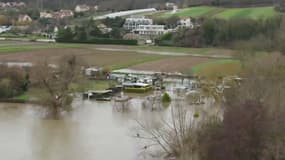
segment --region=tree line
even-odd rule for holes
[[[170,33],[158,38],[157,43],[160,45],[181,46],[184,47],[207,47],[211,46],[213,47],[217,46],[230,48],[234,47],[239,48],[243,48],[259,50],[265,50],[269,51],[274,50],[284,50],[283,43],[285,42],[283,38],[285,34],[284,30],[285,28],[285,22],[284,17],[276,17],[274,18],[257,20],[247,19],[234,19],[230,20],[214,19],[203,19],[198,21],[202,24],[194,29],[182,29],[176,32]]]
[[[125,40],[124,41],[123,36],[125,32],[122,28],[122,24],[123,25],[125,20],[119,17],[113,19],[109,18],[102,20],[102,22],[95,22],[94,20],[90,20],[83,23],[79,26],[75,26],[74,28],[69,27],[65,27],[59,28],[59,30],[56,37],[57,42],[64,42],[85,43],[107,44],[122,44],[135,45],[137,44],[137,40]]]

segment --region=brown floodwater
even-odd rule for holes
[[[65,113],[60,120],[43,119],[45,113],[42,107],[25,104],[10,104],[0,103],[0,159],[13,160],[102,160],[159,160],[163,158],[154,157],[157,151],[156,148],[152,150],[145,150],[144,146],[149,143],[134,137],[139,133],[137,120],[147,120],[151,123],[162,117],[168,117],[170,114],[171,107],[165,108],[161,110],[153,112],[147,109],[142,109],[142,101],[143,97],[138,97],[131,100],[130,110],[126,112],[115,110],[112,102],[108,102],[84,101],[77,98],[73,104],[74,108],[71,112]],[[169,85],[167,89],[171,94],[172,97],[180,97],[172,93],[175,85]]]
[[[43,118],[43,110],[39,107],[29,105],[17,104],[0,104],[0,151],[1,159],[14,160],[76,160],[80,159],[85,160],[126,160],[153,159],[144,150],[142,140],[135,138],[137,122],[138,117],[149,118],[153,117],[166,111],[154,112],[146,111],[141,109],[141,99],[133,99],[130,111],[126,112],[120,112],[113,109],[111,102],[104,102],[84,101],[78,100],[74,103],[75,109],[69,113],[65,113],[62,119],[58,120],[52,120]]]

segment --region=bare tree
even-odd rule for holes
[[[171,106],[171,114],[167,117],[163,117],[156,121],[154,119],[143,121],[137,121],[140,127],[140,134],[136,137],[143,139],[150,140],[150,145],[145,147],[145,149],[149,148],[150,146],[157,145],[163,150],[167,157],[178,157],[182,159],[195,159],[197,151],[197,136],[196,132],[198,128],[199,120],[193,116],[193,111],[190,111],[189,108],[180,102],[175,102],[175,106]]]
[[[71,87],[72,84],[78,81],[81,74],[80,61],[76,56],[66,56],[61,59],[58,66],[54,66],[49,64],[45,62],[34,67],[34,79],[37,84],[44,89],[46,94],[41,100],[42,103],[50,109],[50,115],[56,118],[60,115],[61,111],[64,110],[70,109],[70,105],[73,99],[73,91]]]

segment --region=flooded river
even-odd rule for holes
[[[0,104],[0,151],[1,159],[12,160],[100,160],[137,160],[144,159],[149,160],[160,159],[151,157],[144,149],[144,144],[141,139],[134,138],[138,133],[136,128],[138,125],[136,120],[141,119],[154,119],[162,116],[169,115],[169,111],[171,107],[155,112],[148,110],[142,109],[142,98],[137,97],[131,100],[130,111],[126,112],[119,112],[113,108],[112,102],[108,102],[84,101],[79,99],[74,102],[74,110],[64,114],[63,118],[59,120],[52,120],[43,118],[43,108],[25,104]]]
[[[114,111],[110,102],[77,101],[73,106],[78,106],[69,114],[65,114],[63,119],[59,120],[49,120],[41,117],[41,110],[37,107],[28,105],[6,104],[0,104],[0,151],[1,159],[18,160],[62,160],[66,159],[71,160],[92,160],[96,159],[101,160],[131,160],[144,159],[142,146],[139,139],[132,137],[136,134],[134,129],[138,116],[153,117],[156,113],[140,110],[140,99],[132,100],[133,106],[131,111],[125,113]]]

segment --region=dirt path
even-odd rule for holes
[[[197,54],[191,53],[175,52],[157,51],[146,50],[132,49],[128,49],[110,48],[94,48],[97,50],[104,51],[121,52],[133,52],[145,54],[166,55],[164,56],[188,56],[195,57],[208,58],[225,59],[230,59],[233,57],[229,55],[209,55]]]

